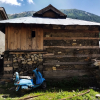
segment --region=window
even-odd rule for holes
[[[33,39],[35,36],[35,31],[32,31],[31,35]]]

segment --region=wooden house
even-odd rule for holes
[[[2,30],[3,32],[0,31],[0,54],[2,54],[5,50],[5,34],[3,33],[4,31],[4,29]],[[4,8],[2,7],[0,7],[0,20],[4,20],[8,19],[8,17]],[[2,25],[1,24],[0,29],[2,29]]]
[[[45,78],[57,79],[61,79],[71,77],[80,76],[78,77],[85,76],[91,76],[91,73],[89,69],[90,68],[91,60],[92,59],[96,57],[100,58],[99,45],[99,41],[100,23],[86,21],[68,18],[67,19],[67,15],[66,15],[51,5],[50,5],[33,14],[33,16],[29,17],[25,17],[13,19],[2,21],[0,21],[0,26],[1,24],[4,26],[5,30],[5,35],[6,35],[5,40],[5,44],[4,65],[4,76],[9,77],[11,78],[14,72],[18,71],[20,75],[30,75],[33,68],[34,70],[36,63],[40,63],[39,67],[42,71]]]

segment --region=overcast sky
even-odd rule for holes
[[[50,4],[51,4],[58,9],[77,9],[92,13],[100,16],[100,0],[0,0],[0,7],[4,7],[8,15],[9,14],[20,13],[26,11],[37,11],[49,5]]]

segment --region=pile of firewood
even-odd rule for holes
[[[38,64],[39,66],[39,63],[42,67],[43,57],[43,55],[41,54],[17,54],[13,55],[13,66],[14,70],[12,71],[17,72],[15,71],[19,72],[20,75],[27,75],[32,73],[32,70],[36,68]]]

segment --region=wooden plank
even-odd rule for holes
[[[6,26],[5,31],[5,51],[8,50],[8,26]]]
[[[13,67],[4,67],[4,71],[12,71],[13,69]]]
[[[36,43],[37,43],[37,50],[43,50],[43,29],[41,28],[37,28]]]
[[[8,50],[11,50],[11,44],[12,46],[11,40],[11,35],[12,37],[11,33],[11,29],[9,25],[8,30]]]
[[[73,40],[71,39],[75,40],[74,39],[80,40],[78,39],[91,40],[95,40],[93,39],[98,40],[100,39],[100,38],[96,38],[88,37],[43,37],[43,40]]]
[[[18,29],[19,31],[18,26],[15,27],[14,25],[13,30],[13,42],[12,40],[13,44],[13,49],[11,50],[16,50],[18,46],[18,34],[17,36],[18,32]]]
[[[88,62],[51,62],[47,63],[43,63],[43,65],[71,65],[69,64],[73,65],[71,64],[75,65],[78,65],[83,64],[81,65],[85,64],[83,65],[88,64],[90,63]]]
[[[26,42],[27,44],[26,37],[26,33],[27,27],[23,27],[22,25],[22,31],[20,39],[21,37],[21,50],[26,50]]]
[[[37,50],[37,43],[36,42],[37,38],[36,37],[37,33],[36,28],[33,28],[32,31],[35,31],[35,37],[32,38],[32,50]]]
[[[51,79],[55,78],[59,78],[57,79],[62,78],[72,77],[79,76],[89,75],[91,74],[87,71],[83,70],[57,70],[53,71],[43,71],[43,74],[45,78],[53,78]]]
[[[17,26],[11,26],[11,24],[8,28],[8,50],[18,50],[16,49],[20,50],[20,46],[21,42],[20,44],[20,38],[21,28]]]
[[[44,46],[44,49],[49,48],[63,48],[66,49],[64,48],[77,49],[99,49],[99,46]]]
[[[32,48],[32,42],[31,31],[29,27],[27,27],[26,34],[26,46],[27,44],[26,48],[27,50],[31,50]]]
[[[57,58],[58,56],[58,58],[71,57],[100,57],[100,54],[89,54],[87,55],[83,54],[85,55],[80,54],[72,55],[53,55],[55,54],[49,55],[43,54],[43,57],[46,58]]]
[[[14,49],[20,50],[21,48],[21,33],[22,31],[21,28],[22,30],[21,26],[17,26],[18,31],[16,33],[16,37],[17,39],[16,44],[17,42],[17,47]]]
[[[12,61],[4,61],[4,64],[12,64]]]
[[[11,26],[11,31],[10,29],[11,34],[10,38],[11,40],[11,44],[12,44],[10,48],[11,50],[15,50],[17,45],[16,40],[17,42],[16,37],[16,33],[15,35],[16,29],[15,31],[15,26]]]
[[[32,50],[37,50],[36,38],[35,36],[33,39],[32,37]]]

